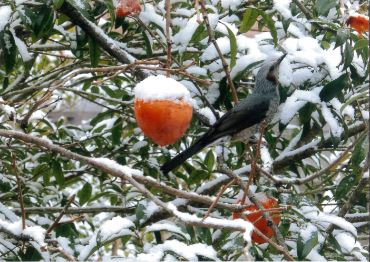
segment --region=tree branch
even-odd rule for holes
[[[287,156],[279,160],[273,162],[272,167],[273,173],[277,173],[286,167],[295,162],[309,157],[315,154],[316,150],[313,146],[312,148],[308,148],[304,150],[299,151],[297,154]],[[340,138],[341,140],[342,141],[347,138],[354,136],[360,133],[365,130],[366,130],[366,127],[364,123],[360,123],[362,124],[354,125],[348,129],[348,133],[346,134],[343,133]],[[328,148],[333,146],[332,138],[328,138],[319,142],[318,147],[324,148]]]
[[[129,64],[137,60],[119,47],[116,41],[107,36],[103,30],[83,16],[68,0],[65,0],[62,5],[58,11],[69,17],[73,23],[83,29],[86,34],[90,37],[94,39],[105,51],[115,58],[120,62],[124,64]],[[136,69],[135,71],[137,76],[141,79],[147,78],[148,74],[142,70]]]

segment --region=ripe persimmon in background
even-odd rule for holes
[[[275,235],[271,227],[267,223],[266,219],[262,216],[262,211],[258,211],[258,209],[255,204],[250,204],[252,205],[244,209],[243,212],[248,212],[244,216],[239,213],[235,212],[232,213],[232,218],[234,219],[245,218],[245,220],[250,221],[254,226],[256,228],[263,233],[266,237],[271,238]],[[264,208],[265,209],[275,208],[278,207],[278,203],[276,199],[269,197],[265,196],[259,200]],[[269,213],[274,224],[277,225],[279,224],[281,219],[279,211],[273,211]],[[252,241],[255,243],[262,244],[268,242],[256,233],[256,232],[252,232]]]
[[[192,118],[192,107],[190,103],[190,95],[187,89],[180,83],[173,79],[160,75],[158,76],[152,76],[147,78],[138,84],[135,88],[135,98],[134,107],[136,120],[143,133],[158,145],[163,146],[175,143],[180,138],[181,138],[188,128]]]
[[[369,31],[369,18],[366,16],[358,14],[359,15],[352,15],[347,19],[346,24],[357,31],[360,37],[362,34]]]
[[[117,17],[136,16],[140,14],[141,10],[140,1],[138,0],[120,0],[116,8],[116,15]]]

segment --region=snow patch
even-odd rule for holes
[[[135,98],[140,99],[145,101],[162,100],[170,100],[177,101],[182,100],[190,103],[191,98],[190,97],[190,93],[186,87],[179,82],[171,78],[161,75],[156,76],[151,76],[138,83],[135,88]]]

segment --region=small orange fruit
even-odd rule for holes
[[[240,213],[234,212],[232,214],[232,219],[237,219],[245,217],[245,219],[251,222],[254,226],[256,228],[269,238],[272,238],[274,235],[272,228],[268,225],[266,219],[262,215],[262,211],[254,212],[259,210],[254,203],[252,205],[244,209],[243,212],[247,211],[251,213],[246,215],[242,217]],[[260,201],[264,208],[264,209],[268,209],[278,207],[278,203],[276,199],[268,197],[266,197]],[[252,232],[252,242],[259,244],[266,243],[267,241],[255,232]],[[277,225],[279,224],[281,219],[279,211],[272,211],[274,212],[269,212],[274,224]]]
[[[151,76],[139,83],[135,88],[135,96],[134,109],[137,122],[143,133],[157,144],[163,146],[175,143],[185,133],[189,126],[192,118],[192,107],[189,101],[190,95],[187,89],[181,84],[175,80],[164,76]]]
[[[346,24],[357,31],[360,37],[363,33],[369,31],[369,18],[366,16],[362,15],[358,14],[360,15],[352,15],[347,19]]]
[[[136,16],[140,14],[141,10],[141,8],[139,0],[120,0],[116,8],[116,15],[117,17]]]

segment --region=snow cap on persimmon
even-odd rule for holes
[[[177,101],[181,100],[182,101],[191,103],[190,93],[186,87],[179,82],[171,78],[169,78],[163,75],[159,75],[155,76],[150,76],[137,84],[135,88],[135,98],[146,101],[161,100],[170,100]]]

